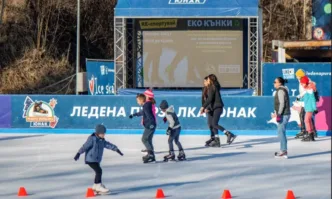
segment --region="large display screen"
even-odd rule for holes
[[[243,31],[239,30],[184,30],[179,31],[173,30],[169,31],[165,30],[159,31],[143,31],[143,74],[145,87],[201,87],[204,77],[210,74],[216,74],[222,87],[243,87]]]

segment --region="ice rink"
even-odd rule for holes
[[[161,187],[168,199],[220,199],[224,189],[229,189],[235,199],[284,199],[288,189],[293,190],[296,197],[303,199],[331,199],[331,137],[319,137],[316,142],[304,143],[289,136],[288,145],[290,159],[274,159],[274,152],[279,150],[279,143],[277,137],[239,136],[232,145],[219,148],[207,148],[203,146],[207,136],[182,136],[181,141],[185,149],[188,160],[187,162],[142,164],[141,159],[142,155],[140,151],[143,147],[140,135],[106,135],[106,139],[118,146],[124,153],[123,157],[112,151],[105,150],[102,164],[103,172],[103,183],[112,190],[112,195],[96,196],[101,198],[124,199],[144,199],[155,198],[156,190]],[[19,134],[0,134],[0,197],[5,199],[16,198],[19,187],[24,186],[29,194],[27,198],[50,199],[85,198],[86,189],[93,185],[94,173],[84,162],[84,155],[76,162],[72,159],[89,135]],[[161,161],[163,156],[167,154],[168,148],[166,135],[156,135],[154,139],[157,160]],[[226,138],[222,135],[222,144]]]

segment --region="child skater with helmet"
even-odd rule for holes
[[[100,163],[102,160],[104,148],[106,148],[115,151],[121,155],[122,156],[123,156],[122,152],[113,144],[105,140],[106,127],[104,125],[98,124],[95,128],[95,132],[90,135],[87,140],[79,150],[75,156],[74,159],[76,161],[78,160],[81,154],[85,153],[85,163],[91,167],[95,172],[95,177],[94,184],[92,188],[94,191],[100,194],[106,194],[110,193],[110,190],[105,187],[102,183],[102,170],[100,166]]]
[[[164,161],[166,162],[169,160],[175,161],[175,157],[173,145],[173,140],[178,147],[179,151],[178,160],[181,161],[186,159],[185,153],[179,140],[181,130],[181,126],[178,118],[174,110],[174,106],[169,106],[167,101],[163,100],[159,107],[166,115],[164,119],[165,124],[168,120],[169,126],[166,133],[168,135],[169,135],[168,141],[169,147],[169,155],[164,156]]]

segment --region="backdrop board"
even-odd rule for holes
[[[322,96],[331,96],[331,63],[289,63],[285,64],[281,63],[264,63],[263,68],[263,88],[262,88],[264,96],[271,96],[275,90],[273,86],[274,79],[277,77],[282,77],[288,80],[288,82],[286,85],[289,89],[290,95],[295,96],[299,95],[299,82],[296,77],[295,74],[298,69],[303,69],[306,73],[309,78],[316,83],[317,89],[321,97]]]
[[[99,60],[87,59],[86,61],[88,90],[88,94],[91,95],[113,95],[115,94],[114,83],[114,79],[115,75],[114,70],[114,61],[110,60]]]
[[[332,27],[331,16],[331,0],[312,0],[312,33],[313,39],[318,40],[331,40],[331,31]]]

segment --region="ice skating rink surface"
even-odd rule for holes
[[[124,199],[150,199],[155,198],[156,190],[161,187],[168,199],[220,199],[224,189],[229,189],[233,197],[237,199],[281,199],[285,198],[287,190],[293,190],[295,196],[301,199],[331,199],[331,137],[319,137],[316,142],[304,143],[289,136],[288,141],[289,159],[274,159],[274,152],[279,150],[279,143],[277,137],[247,136],[239,136],[232,145],[225,145],[221,148],[207,148],[203,146],[208,136],[182,136],[180,139],[185,149],[188,162],[143,164],[141,151],[143,147],[140,135],[106,135],[106,139],[118,146],[124,153],[123,157],[112,151],[105,150],[102,164],[103,172],[103,183],[112,190],[112,195],[96,196],[101,198]],[[16,198],[19,187],[24,186],[29,194],[28,198],[53,199],[85,198],[86,189],[93,185],[94,173],[84,162],[84,154],[76,163],[73,158],[79,148],[87,140],[88,135],[26,134],[0,134],[0,198],[7,199]],[[168,148],[166,135],[155,135],[154,140],[157,160],[161,161],[167,153]],[[225,137],[221,135],[221,142],[225,143]]]

